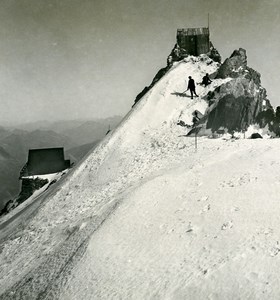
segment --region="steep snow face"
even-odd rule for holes
[[[177,125],[178,120],[182,120],[188,124],[192,124],[192,114],[195,109],[205,113],[207,105],[203,97],[220,85],[230,80],[229,78],[214,80],[212,84],[206,88],[198,85],[197,90],[199,97],[192,100],[188,97],[183,97],[179,94],[187,88],[188,76],[192,76],[196,82],[201,82],[205,73],[211,74],[217,70],[218,64],[203,55],[197,58],[190,57],[183,61],[174,65],[166,75],[141,99],[116,130],[107,136],[94,151],[78,166],[69,172],[69,176],[58,183],[57,187],[47,195],[43,205],[37,213],[17,235],[7,240],[2,248],[0,256],[0,290],[7,297],[12,295],[15,299],[24,295],[31,299],[42,293],[46,293],[53,287],[55,278],[60,278],[62,270],[66,270],[65,266],[72,260],[74,254],[82,250],[88,238],[98,227],[121,201],[126,201],[129,194],[137,187],[176,165],[180,165],[185,158],[185,163],[194,151],[193,141],[185,138],[186,129]]]
[[[182,120],[191,125],[191,114],[195,109],[199,109],[203,114],[208,105],[203,99],[204,99],[208,92],[214,89],[224,83],[231,80],[228,78],[215,80],[211,85],[205,88],[197,84],[196,89],[199,98],[191,101],[189,93],[182,95],[179,94],[187,89],[188,76],[192,76],[196,83],[202,83],[202,77],[207,73],[211,74],[217,71],[219,64],[214,62],[205,55],[202,55],[198,57],[188,57],[183,62],[175,63],[173,67],[155,87],[144,96],[138,105],[137,110],[137,114],[133,114],[133,119],[125,125],[130,126],[135,130],[144,130],[147,128],[161,128],[164,122],[169,127],[177,123],[180,116]],[[186,119],[182,119],[183,115]]]

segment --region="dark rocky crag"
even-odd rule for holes
[[[23,180],[22,178],[22,183],[21,190],[19,194],[15,199],[11,200],[8,201],[0,213],[0,216],[8,213],[16,207],[32,196],[35,191],[38,190],[48,183],[48,179],[34,178],[24,178]]]
[[[206,129],[216,132],[220,130],[224,130],[231,133],[235,131],[245,131],[249,125],[258,123],[261,125],[267,125],[259,123],[260,115],[269,110],[273,110],[272,106],[267,98],[266,90],[261,85],[260,74],[251,68],[247,66],[247,57],[245,49],[240,48],[239,50],[235,50],[229,58],[225,60],[218,70],[216,75],[216,79],[224,79],[230,77],[231,80],[223,84],[208,94],[206,99],[209,103],[209,107],[204,118],[200,122]]]

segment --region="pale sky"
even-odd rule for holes
[[[279,90],[280,48],[279,25],[280,0],[117,0],[1,0],[0,5],[0,124],[7,122],[30,122],[40,120],[54,120],[105,117],[115,115],[122,115],[128,112],[136,96],[152,79],[158,70],[166,65],[166,58],[176,42],[176,28],[199,27],[207,26],[207,13],[210,13],[210,28],[211,40],[224,59],[230,55],[235,48],[244,47],[247,51],[249,65],[261,73],[263,86],[267,89],[268,97],[274,106],[280,105]]]

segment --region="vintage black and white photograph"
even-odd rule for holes
[[[280,83],[280,0],[0,0],[0,300],[129,300],[175,300],[280,299]]]

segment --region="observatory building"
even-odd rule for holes
[[[183,51],[185,55],[192,55],[197,56],[201,54],[205,54],[209,52],[210,49],[209,28],[189,28],[185,29],[177,29],[177,44],[179,48],[185,50]]]

